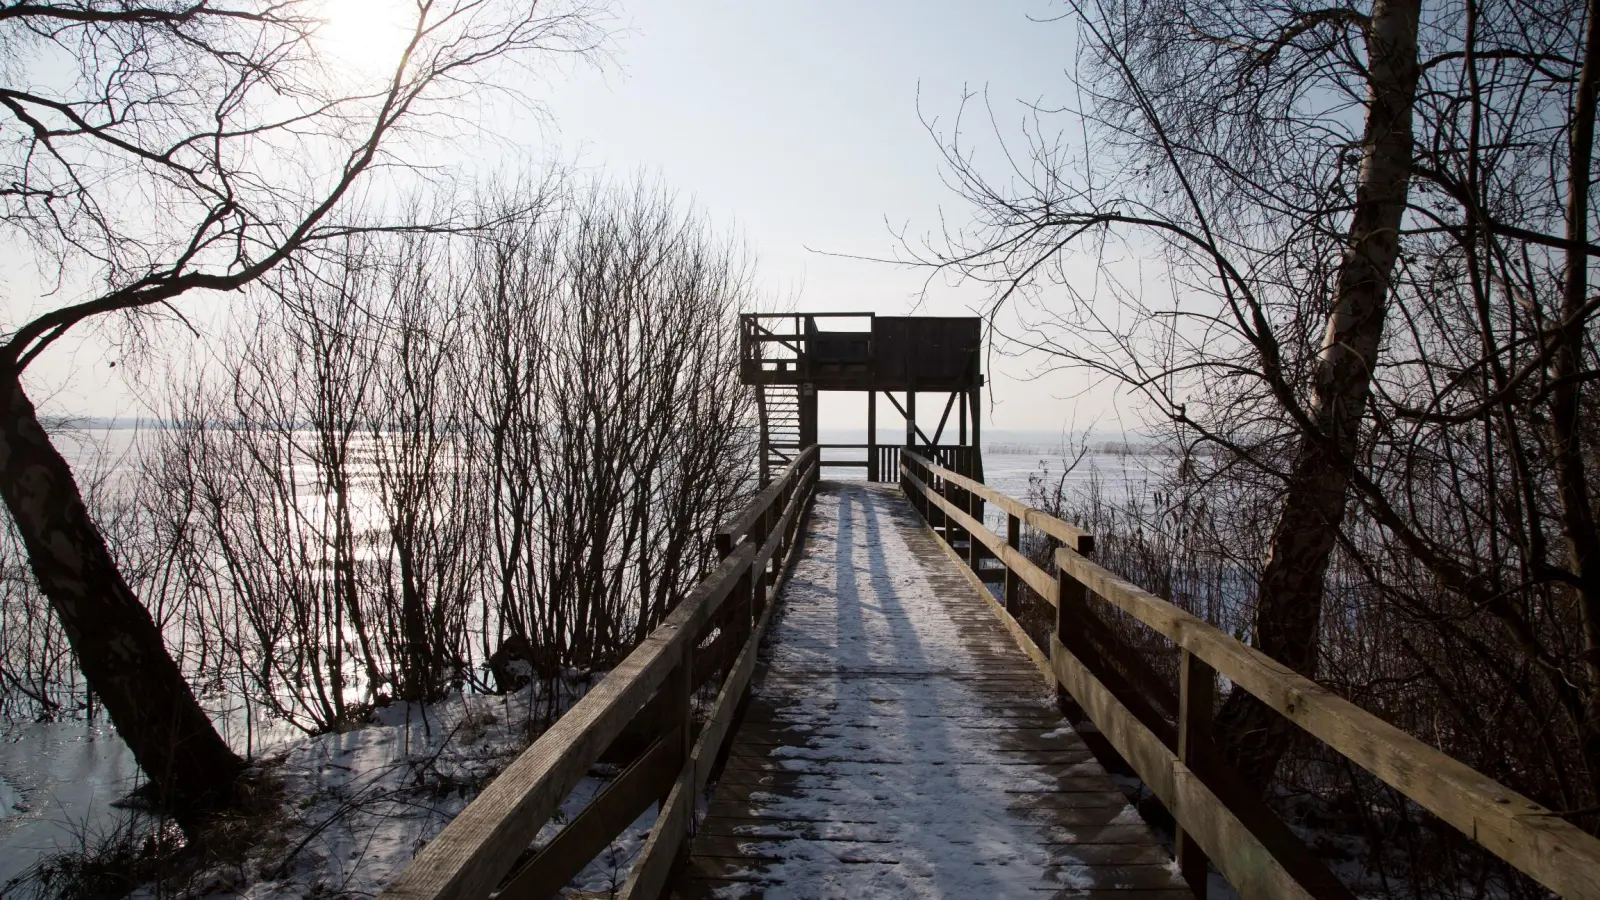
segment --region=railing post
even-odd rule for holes
[[[1014,611],[1020,587],[1020,580],[1009,564],[1005,567],[1004,584],[1002,599],[1003,606],[1009,611]],[[1008,513],[1006,541],[1009,548],[1015,551],[1020,551],[1020,545],[1021,520],[1015,515]]]
[[[747,567],[736,584],[730,602],[734,604],[736,614],[730,621],[737,621],[735,646],[742,647],[748,639],[758,620],[758,613],[755,607],[755,588],[754,565]],[[728,672],[734,663],[730,659]]]
[[[943,530],[944,541],[953,548],[954,544],[951,521],[942,505],[935,504],[930,501],[930,513],[937,511],[939,525]],[[929,480],[937,478],[939,495],[947,503],[949,502],[950,488],[949,482],[942,477],[934,475],[931,471],[924,469],[928,474]]]
[[[1087,588],[1057,562],[1057,593],[1056,641],[1064,650],[1077,644],[1077,637],[1073,631],[1075,613],[1083,609],[1087,603]],[[1077,702],[1058,680],[1057,687],[1057,698],[1061,711],[1072,721],[1078,721],[1081,715]],[[1054,664],[1055,646],[1051,647],[1051,656]]]
[[[765,563],[761,575],[761,579],[765,585],[772,585],[776,580],[776,574],[784,554],[783,537],[781,534],[772,558]],[[778,518],[774,513],[774,506],[768,506],[762,513],[759,520],[761,529],[761,541],[763,545],[772,534],[772,529]]]
[[[868,466],[867,479],[870,483],[876,483],[880,481],[880,464],[876,434],[876,423],[877,419],[876,408],[876,390],[868,390],[867,457]]]
[[[745,575],[750,585],[748,589],[751,623],[758,621],[763,609],[766,580],[763,572],[752,562]],[[767,515],[763,511],[750,526],[750,530],[745,539],[759,552],[766,542],[769,532]]]
[[[675,749],[675,766],[681,770],[686,768],[691,756],[693,747],[692,722],[692,668],[693,644],[687,644],[682,658],[659,689],[663,693],[664,723],[664,732]],[[659,799],[664,804],[674,782],[669,782]]]
[[[782,515],[787,508],[795,493],[800,474],[798,472],[795,477],[786,482],[785,486],[773,506],[769,508],[770,521],[775,525],[781,521]],[[771,569],[772,580],[775,581],[790,548],[791,534],[788,526],[784,526],[780,534]]]
[[[765,610],[767,599],[767,580],[764,568],[759,568],[752,562],[747,576],[750,582],[751,622],[758,622]],[[758,552],[765,544],[767,537],[767,530],[765,526],[765,516],[756,525],[757,531],[752,533],[751,539]]]
[[[1177,756],[1180,763],[1192,769],[1196,747],[1200,742],[1209,741],[1216,689],[1216,674],[1213,668],[1184,648],[1181,652]],[[1175,833],[1175,853],[1180,871],[1198,900],[1206,900],[1209,862],[1205,853],[1181,825],[1177,825]]]
[[[975,574],[980,572],[986,549],[982,545],[976,534],[968,531],[968,562],[971,569]],[[978,515],[974,515],[974,507],[979,506],[981,502],[976,493],[964,488],[962,492],[966,500],[965,509],[968,514],[981,525],[982,521]]]
[[[1059,641],[1065,646],[1070,646],[1073,638],[1071,616],[1071,612],[1081,608],[1087,600],[1087,591],[1084,585],[1073,576],[1064,568],[1058,565],[1058,573],[1057,577],[1058,595],[1056,634]]]

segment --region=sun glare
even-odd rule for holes
[[[388,75],[392,71],[415,24],[417,5],[413,0],[324,0],[319,10],[320,25],[316,39],[319,50],[333,65],[358,78]]]

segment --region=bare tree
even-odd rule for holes
[[[376,541],[386,557],[380,572],[382,598],[377,605],[386,620],[377,632],[384,636],[396,681],[394,696],[407,701],[433,701],[468,678],[468,627],[478,603],[483,569],[485,514],[475,448],[479,436],[469,415],[474,365],[467,355],[470,320],[465,296],[470,279],[466,266],[443,240],[413,237],[403,241],[386,266],[384,303],[375,307],[373,370],[376,384],[366,414],[373,478],[387,540]]]
[[[163,802],[191,827],[205,810],[230,801],[241,764],[212,727],[88,513],[68,464],[50,443],[23,383],[25,368],[68,331],[93,318],[116,314],[135,325],[191,292],[226,292],[248,287],[326,243],[363,230],[412,224],[352,219],[347,201],[370,170],[404,162],[391,153],[398,135],[488,88],[495,77],[543,52],[590,53],[600,40],[594,7],[455,0],[418,2],[404,45],[386,75],[369,86],[341,89],[350,80],[331,76],[312,43],[316,25],[303,2],[184,3],[67,0],[0,5],[0,44],[7,48],[0,99],[12,124],[4,151],[3,223],[12,236],[23,238],[59,277],[74,299],[12,326],[0,353],[0,488],[28,550],[31,567],[75,649],[80,666]],[[46,68],[65,73],[60,80],[29,76]],[[451,229],[466,223],[447,221],[424,225]]]
[[[1157,1],[1072,4],[1083,48],[1072,128],[1053,124],[1060,111],[1029,108],[1025,151],[1007,156],[1008,169],[984,171],[958,123],[946,144],[953,181],[977,211],[974,224],[918,259],[995,285],[995,301],[1020,303],[1024,324],[1017,341],[1143,395],[1182,462],[1168,487],[1206,511],[1210,536],[1249,582],[1226,623],[1293,667],[1327,676],[1370,706],[1587,822],[1600,785],[1593,590],[1595,433],[1586,411],[1595,409],[1593,152],[1595,13],[1592,3],[1540,4],[1508,0],[1325,6],[1268,2],[1208,4]],[[1288,732],[1233,698],[1219,721],[1242,764],[1273,772]],[[1508,715],[1522,728],[1476,728]],[[1154,262],[1151,281],[1128,260]]]
[[[535,189],[508,189],[482,217],[496,225],[471,235],[403,234],[355,236],[276,279],[213,363],[189,377],[148,465],[174,510],[195,511],[166,529],[187,572],[184,625],[214,650],[211,671],[268,714],[313,732],[348,726],[386,702],[428,701],[468,684],[503,691],[537,674],[547,715],[559,712],[566,677],[611,665],[646,635],[714,558],[711,533],[751,487],[748,393],[736,382],[734,311],[753,300],[742,256],[656,188],[570,190],[559,175]]]
[[[754,298],[745,259],[659,189],[639,186],[631,191],[590,186],[577,192],[566,209],[523,224],[479,245],[472,354],[481,368],[475,397],[482,468],[492,500],[492,575],[506,630],[524,644],[534,669],[546,677],[565,668],[606,667],[626,653],[665,615],[711,560],[711,532],[750,489],[749,398],[737,383],[734,313]]]
[[[1326,571],[1347,507],[1348,472],[1354,464],[1372,376],[1388,312],[1389,288],[1399,254],[1402,219],[1406,209],[1412,157],[1412,113],[1418,81],[1417,36],[1422,0],[1377,0],[1364,23],[1368,93],[1360,165],[1342,254],[1335,277],[1325,336],[1315,360],[1308,409],[1289,408],[1306,419],[1288,475],[1286,490],[1260,582],[1254,631],[1255,644],[1267,654],[1306,674],[1316,673]],[[1284,752],[1291,725],[1243,691],[1233,693],[1218,715],[1216,726],[1224,746],[1241,769],[1270,778]],[[1303,12],[1291,19],[1279,35],[1254,36],[1250,46],[1259,60],[1293,39],[1296,31],[1316,27],[1318,16]]]

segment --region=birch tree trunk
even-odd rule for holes
[[[32,569],[71,643],[80,668],[154,788],[156,801],[194,838],[207,813],[234,801],[234,783],[245,766],[220,737],[165,647],[159,627],[125,581],[87,510],[68,463],[51,443],[14,371],[0,372],[0,490],[26,546]]]
[[[1356,199],[1323,344],[1315,365],[1310,413],[1315,431],[1302,436],[1292,464],[1286,497],[1271,540],[1269,560],[1260,580],[1254,638],[1256,648],[1304,674],[1313,675],[1316,669],[1325,574],[1346,507],[1347,484],[1370,387],[1373,364],[1383,332],[1390,282],[1399,250],[1398,235],[1406,205],[1413,151],[1412,120],[1418,78],[1417,45],[1421,0],[1377,0],[1368,27],[1369,101]],[[1219,713],[1215,728],[1226,756],[1249,777],[1270,780],[1287,745],[1290,725],[1242,691],[1233,692]]]

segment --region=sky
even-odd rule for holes
[[[647,169],[749,238],[769,290],[799,310],[948,315],[970,315],[987,297],[978,287],[954,285],[916,269],[851,258],[893,259],[901,248],[895,232],[919,236],[970,213],[943,181],[939,145],[928,129],[947,130],[966,92],[987,93],[1003,132],[1020,133],[1024,101],[1066,94],[1075,26],[1041,20],[1060,16],[1061,6],[1042,1],[998,3],[826,2],[791,4],[720,1],[679,3],[630,0],[613,67],[579,72],[554,87],[549,106],[559,143],[581,162],[610,170]],[[1052,431],[1098,423],[1114,427],[1116,414],[1107,391],[1077,400],[1085,379],[1063,373],[1037,381],[1028,378],[1042,360],[991,359],[985,420],[997,428]],[[865,423],[864,395],[823,396],[823,425],[852,427]],[[894,431],[886,405],[880,402],[880,427]]]
[[[609,58],[599,65],[561,66],[523,89],[545,112],[484,123],[504,145],[538,159],[559,160],[609,177],[654,176],[727,230],[742,235],[757,257],[760,283],[775,304],[800,310],[969,315],[987,296],[980,288],[933,279],[926,270],[845,257],[893,258],[900,247],[895,231],[920,236],[971,213],[944,183],[938,143],[927,128],[948,130],[966,91],[987,94],[1001,133],[1018,138],[1026,101],[1059,102],[1068,92],[1075,26],[1069,21],[1048,22],[1064,10],[1043,0],[1008,3],[904,2],[771,2],[620,0],[614,7],[617,32]],[[1136,419],[1107,389],[1085,392],[1085,376],[1062,372],[1035,378],[1044,360],[991,355],[984,419],[991,428],[1078,432],[1090,426],[1108,438]],[[62,343],[40,367],[61,410],[95,417],[143,413],[113,366],[117,352],[96,332]],[[823,427],[857,427],[865,421],[864,395],[827,395],[823,405]],[[387,0],[329,0],[358,22]],[[879,427],[894,431],[897,423],[883,417]]]

